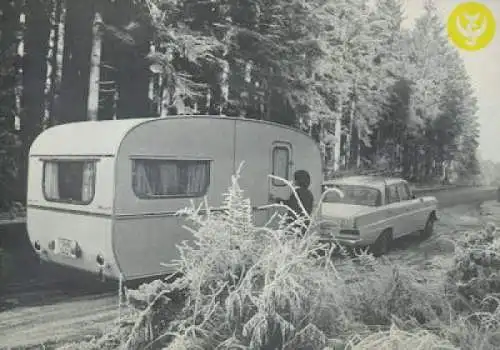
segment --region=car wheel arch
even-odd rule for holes
[[[425,223],[424,229],[420,231],[421,238],[426,239],[430,237],[434,232],[434,223],[437,219],[436,211],[434,209],[427,217]]]
[[[391,239],[394,239],[393,228],[391,227],[389,227],[385,229],[380,233],[379,237],[380,237],[385,234],[389,234],[391,237]]]
[[[383,230],[382,230],[380,234],[378,236],[376,240],[371,246],[372,249],[374,249],[373,252],[375,256],[380,256],[385,254],[389,252],[390,248],[391,245],[394,238],[393,235],[393,229],[391,228],[387,228]],[[383,241],[387,247],[381,247],[380,245]],[[384,236],[388,236],[388,239],[384,238]]]

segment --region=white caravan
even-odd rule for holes
[[[306,134],[292,128],[269,122],[219,116],[177,116],[179,117],[76,122],[52,127],[41,133],[30,148],[27,205],[27,228],[31,243],[41,259],[112,278],[122,276],[124,280],[134,280],[168,274],[173,272],[161,265],[179,257],[176,244],[193,237],[182,227],[184,219],[175,215],[178,210],[190,206],[190,200],[200,203],[206,195],[211,207],[220,207],[233,175],[244,160],[240,185],[252,202],[257,223],[263,223],[271,213],[255,208],[269,203],[269,195],[287,198],[289,190],[284,184],[268,179],[269,173],[292,180],[294,170],[305,169],[311,174],[311,190],[316,201],[321,197],[322,167],[320,151],[316,143]]]

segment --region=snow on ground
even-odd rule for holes
[[[478,230],[484,227],[488,222],[493,222],[500,230],[500,203],[494,202],[484,202],[480,207],[476,204],[468,205],[461,205],[454,207],[441,209],[438,214],[440,220],[435,223],[435,232],[433,236],[427,240],[421,241],[412,237],[404,241],[393,251],[387,257],[395,264],[403,264],[417,266],[426,277],[443,278],[443,272],[453,263],[454,249],[454,240],[466,231]]]
[[[103,297],[87,297],[49,305],[33,307],[21,307],[0,313],[0,345],[7,349],[28,347],[38,349],[43,348],[40,344],[77,340],[100,334],[118,315],[118,296],[109,296]],[[415,238],[406,239],[395,248],[387,257],[397,264],[408,264],[420,267],[428,277],[440,278],[444,269],[452,262],[454,247],[451,239],[465,231],[479,229],[488,222],[494,222],[500,229],[500,203],[492,202],[486,202],[482,206],[472,205],[464,205],[442,209],[439,214],[440,219],[435,226],[435,235],[429,239],[422,242]]]

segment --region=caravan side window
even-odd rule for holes
[[[95,169],[96,171],[95,161],[81,160],[50,160],[44,162],[42,185],[44,196],[47,201],[62,202],[84,205],[88,204],[93,200],[95,192]]]
[[[154,159],[132,159],[132,182],[133,190],[137,197],[144,199],[150,199],[168,197],[200,197],[206,195],[210,181],[210,160],[176,160]]]
[[[289,167],[290,159],[289,148],[281,146],[277,146],[273,149],[272,158],[273,165],[272,174],[284,179],[289,180]],[[273,186],[285,186],[286,184],[279,180],[273,179]]]

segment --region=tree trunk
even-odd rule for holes
[[[356,167],[358,170],[361,166],[361,142],[362,144],[361,137],[361,131],[359,127],[360,126],[356,127],[356,151]]]
[[[337,172],[340,168],[340,164],[341,144],[341,138],[342,134],[341,130],[342,124],[342,112],[343,104],[341,99],[340,101],[335,121],[335,137],[337,141],[335,144],[334,149],[334,165],[333,170]]]
[[[361,152],[360,137],[359,132],[359,128],[354,122],[354,125],[352,125],[351,134],[350,156],[349,165],[348,163],[349,168],[354,168],[359,169],[360,167],[361,159],[360,150]]]
[[[87,106],[89,85],[90,65],[89,61],[92,45],[92,23],[94,15],[94,1],[67,0],[67,5],[65,27],[63,67],[60,100],[60,110],[56,118],[61,122],[67,122],[82,121],[87,119]]]
[[[405,142],[404,140],[403,151],[403,177],[409,179],[411,176],[410,172],[411,164],[411,158],[410,160],[411,152],[410,146],[408,140],[406,140]]]
[[[273,71],[271,67],[270,66],[267,70],[267,76],[265,82],[265,95],[264,95],[266,99],[265,104],[265,113],[263,117],[263,119],[268,121],[272,119],[271,113],[272,107],[271,109],[271,104],[273,97]]]
[[[52,44],[50,60],[49,59],[51,70],[49,79],[50,83],[50,87],[47,98],[47,107],[49,114],[49,125],[53,125],[57,124],[56,113],[57,100],[60,92],[60,88],[62,72],[62,65],[64,45],[64,31],[65,13],[64,0],[55,0],[52,24]]]
[[[231,65],[229,60],[230,50],[230,46],[232,38],[232,29],[229,29],[225,35],[223,39],[224,46],[224,50],[222,58],[222,64],[220,76],[220,83],[219,81],[221,92],[221,100],[219,106],[219,114],[223,114],[223,111],[227,109],[230,94],[229,90],[230,88],[229,79],[231,72]]]
[[[351,168],[353,155],[352,144],[354,128],[355,105],[355,97],[353,96],[350,101],[349,116],[349,131],[347,135],[346,135],[345,158],[345,165],[346,169],[347,169]]]
[[[149,100],[151,104],[152,108],[151,112],[153,112],[153,108],[156,112],[157,105],[156,107],[155,101],[157,100],[158,93],[157,82],[158,78],[158,74],[152,73],[149,78],[148,97]],[[150,53],[151,54],[156,52],[156,46],[153,40],[150,44],[149,54]]]
[[[95,121],[98,120],[99,101],[100,79],[101,50],[101,34],[102,18],[100,13],[96,12],[94,16],[93,27],[93,38],[90,61],[91,61],[90,72],[90,79],[87,113],[87,119]]]
[[[42,0],[27,0],[25,4],[26,22],[26,28],[24,39],[23,74],[23,92],[22,103],[23,111],[21,121],[21,136],[23,144],[23,161],[21,167],[23,180],[26,180],[27,170],[27,162],[29,149],[34,139],[41,130],[41,126],[45,113],[45,88],[47,72],[47,66],[46,59],[48,52],[49,43],[50,25],[46,2]]]
[[[23,40],[20,35],[22,29],[24,18],[22,14],[22,1],[2,1],[0,5],[0,19],[2,23],[0,39],[0,51],[2,55],[2,69],[0,69],[0,180],[0,209],[10,209],[13,201],[24,201],[26,196],[24,181],[20,181],[20,177],[24,179],[24,173],[19,174],[16,165],[25,160],[24,155],[19,153],[19,144],[15,135],[20,126],[21,96],[22,92],[21,73],[21,64],[22,52],[18,52]]]

